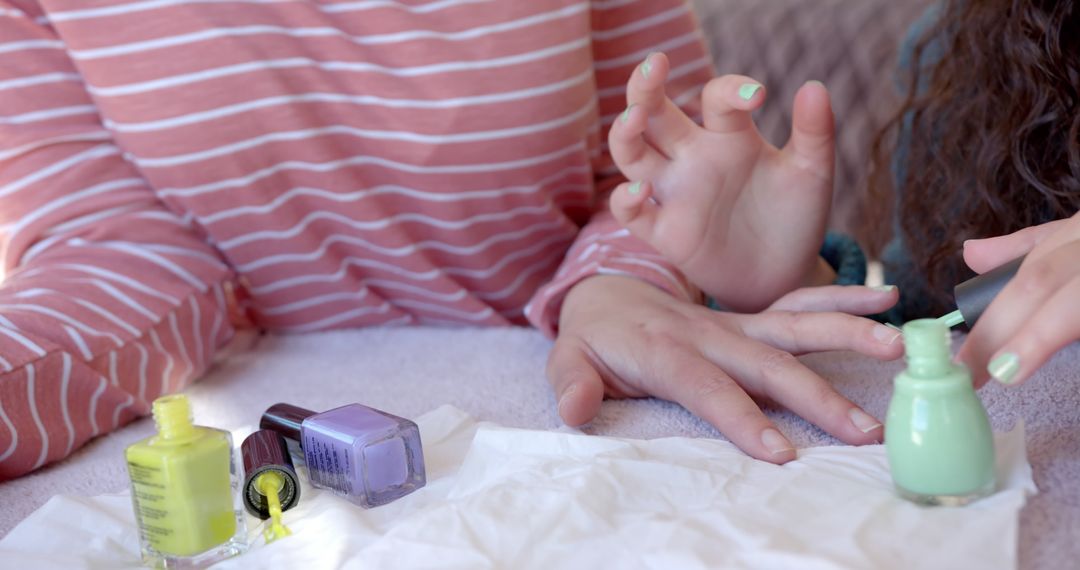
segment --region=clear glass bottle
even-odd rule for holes
[[[276,431],[301,445],[313,486],[330,490],[361,506],[368,508],[388,503],[423,487],[426,482],[425,467],[419,430],[414,422],[360,404],[351,404],[320,413],[279,402],[264,412],[260,428]]]
[[[193,425],[190,405],[184,394],[159,397],[153,404],[152,410],[158,433],[128,447],[126,453],[134,507],[140,538],[143,561],[154,568],[200,568],[240,553],[246,549],[246,527],[239,495],[240,485],[230,434],[222,430]]]
[[[945,323],[930,319],[920,319],[905,324],[903,331],[908,367],[896,377],[885,428],[886,447],[893,479],[899,494],[908,500],[927,505],[963,505],[993,492],[995,488],[995,458],[992,430],[985,410],[972,385],[970,373],[966,367],[952,362],[948,329]]]

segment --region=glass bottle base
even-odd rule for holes
[[[145,547],[142,553],[143,563],[150,568],[165,569],[195,569],[204,568],[221,561],[243,553],[248,548],[246,543],[241,537],[237,537],[212,549],[193,556],[177,556],[161,553],[150,547]]]
[[[967,494],[951,495],[938,495],[918,493],[908,490],[896,484],[896,490],[901,497],[917,504],[929,506],[941,506],[954,507],[963,506],[990,495],[995,491],[995,482],[992,481],[982,488]]]

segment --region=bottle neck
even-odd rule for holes
[[[951,361],[950,339],[947,325],[934,319],[920,319],[904,324],[903,331],[908,375],[914,378],[927,379],[945,376],[954,371],[955,366]]]
[[[190,437],[196,432],[193,424],[190,404],[185,395],[178,394],[159,398],[153,402],[152,413],[157,429],[159,438],[169,441],[183,439]]]
[[[907,374],[913,378],[926,379],[939,378],[955,372],[955,365],[947,358],[943,359],[937,358],[907,357]]]

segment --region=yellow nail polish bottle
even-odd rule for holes
[[[158,433],[127,448],[126,455],[136,517],[139,530],[143,561],[150,567],[164,568],[203,567],[242,552],[246,546],[246,531],[239,495],[239,484],[230,433],[221,430],[193,425],[189,401],[182,394],[160,397],[153,403],[152,410]]]

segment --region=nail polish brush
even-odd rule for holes
[[[246,475],[243,490],[244,505],[251,514],[261,519],[269,519],[270,523],[264,531],[264,537],[268,543],[292,533],[282,522],[283,512],[298,504],[300,492],[300,484],[283,436],[271,430],[260,430],[253,433],[243,441],[241,448]]]
[[[995,269],[961,283],[954,288],[954,296],[958,309],[937,319],[950,328],[960,324],[966,323],[969,327],[973,326],[993,300],[1015,275],[1025,258],[1021,257]]]

